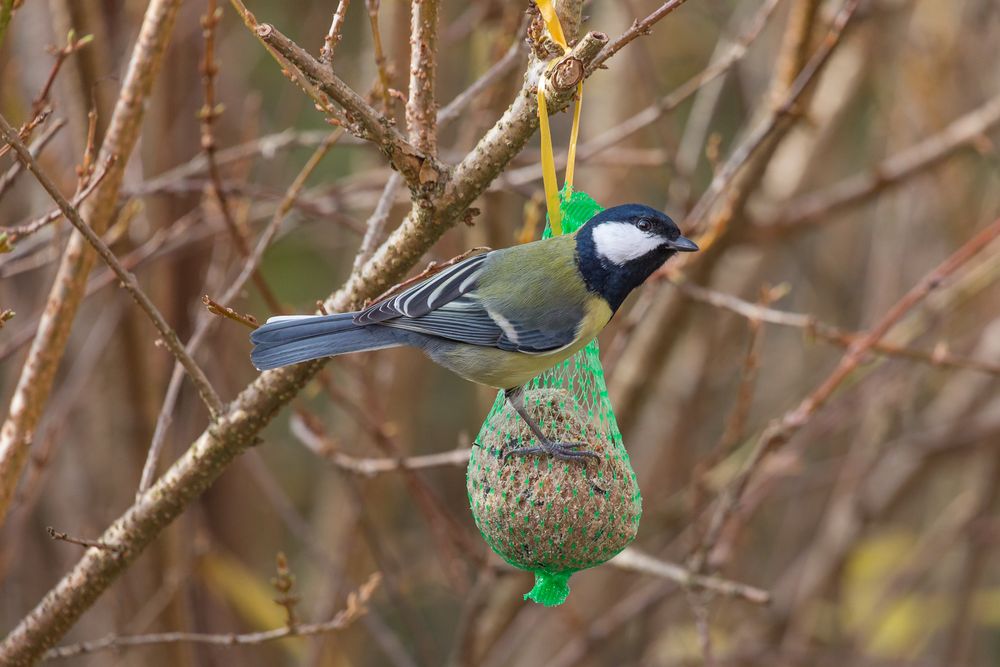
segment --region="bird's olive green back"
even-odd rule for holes
[[[565,235],[499,250],[489,256],[476,292],[484,302],[496,302],[505,304],[504,313],[510,307],[548,310],[553,302],[581,304],[588,294],[576,263],[576,244],[575,235]],[[517,280],[490,280],[490,275],[517,276]]]

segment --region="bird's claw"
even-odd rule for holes
[[[502,454],[505,461],[512,456],[547,455],[556,459],[568,461],[578,461],[588,458],[600,461],[600,457],[597,453],[589,450],[580,451],[579,448],[584,446],[584,443],[572,442],[559,442],[543,441],[541,445],[508,449]]]

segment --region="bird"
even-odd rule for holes
[[[597,458],[595,452],[582,450],[582,443],[557,442],[547,437],[525,408],[524,385],[535,376],[572,356],[599,335],[629,294],[676,253],[698,251],[698,245],[683,235],[670,216],[640,203],[609,207],[593,216],[575,232],[479,254],[462,261],[393,296],[389,296],[357,312],[273,317],[251,333],[251,362],[260,371],[355,352],[407,346],[421,349],[431,360],[470,381],[503,390],[506,399],[536,437],[538,445],[506,448],[504,458],[515,455],[545,455],[562,460]]]

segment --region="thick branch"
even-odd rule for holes
[[[411,46],[409,96],[405,111],[410,141],[428,156],[436,155],[437,143],[435,86],[437,63],[438,0],[411,0]]]

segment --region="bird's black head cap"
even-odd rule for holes
[[[589,290],[603,297],[615,311],[632,290],[637,287],[676,252],[698,251],[698,245],[681,235],[678,227],[670,217],[650,207],[638,204],[627,204],[606,209],[589,220],[577,233],[577,264]]]

